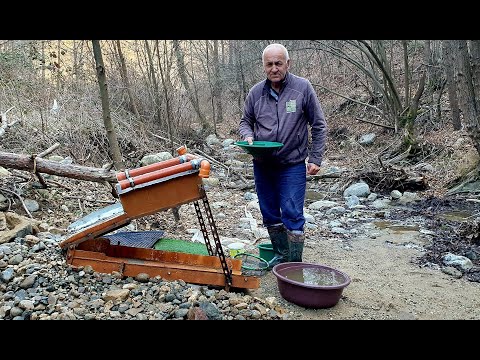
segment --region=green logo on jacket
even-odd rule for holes
[[[296,112],[296,100],[291,100],[286,102],[286,112],[288,113],[292,113]]]

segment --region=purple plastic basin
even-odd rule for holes
[[[344,288],[350,284],[350,277],[343,272],[328,266],[310,263],[298,262],[286,262],[275,265],[271,271],[276,277],[280,294],[286,300],[295,304],[308,308],[326,308],[334,306],[338,303]]]

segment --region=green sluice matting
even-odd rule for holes
[[[154,249],[159,250],[184,253],[204,255],[209,255],[206,245],[201,243],[195,242],[191,242],[183,240],[166,238],[162,238],[157,241],[154,245]]]

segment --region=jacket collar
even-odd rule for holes
[[[285,76],[281,83],[282,85],[280,91],[281,93],[282,91],[288,83],[291,76],[289,72],[287,71]],[[265,81],[264,92],[269,93],[271,86],[271,81],[267,78]]]

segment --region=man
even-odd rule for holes
[[[269,263],[270,268],[281,262],[301,262],[305,238],[304,231],[305,218],[303,211],[306,187],[306,174],[315,175],[319,171],[325,147],[327,126],[321,106],[311,83],[306,79],[295,75],[289,72],[290,61],[287,49],[282,44],[270,44],[264,50],[262,55],[263,67],[267,78],[252,87],[245,101],[243,114],[239,126],[239,135],[250,144],[255,140],[280,142],[285,144],[270,155],[253,158],[255,184],[264,225],[267,229],[271,240],[275,256]],[[309,125],[311,132],[311,143],[309,149]]]

